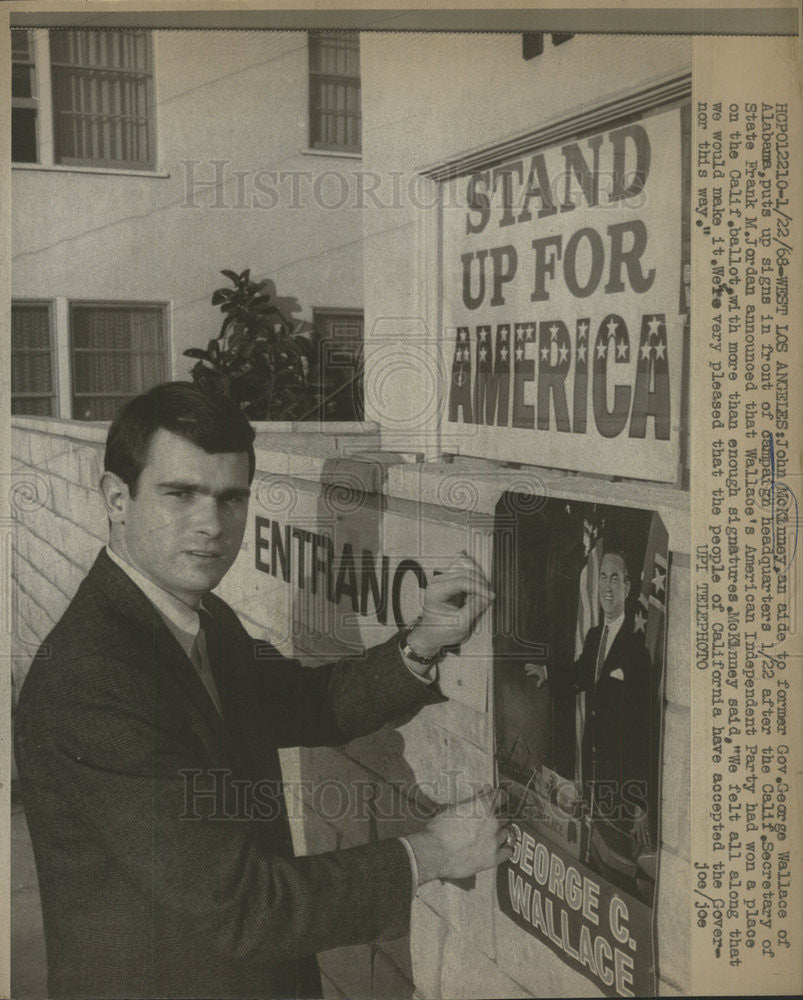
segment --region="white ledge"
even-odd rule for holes
[[[306,147],[299,150],[301,155],[310,156],[315,156],[333,158],[339,158],[355,160],[362,160],[362,153],[353,152],[341,150],[333,150],[319,149]]]
[[[30,431],[43,434],[58,435],[70,439],[104,443],[108,432],[109,422],[80,421],[53,417],[42,417],[15,415],[11,419],[12,431],[17,430]]]
[[[272,481],[341,486],[371,494],[380,494],[395,503],[423,505],[451,516],[484,519],[494,515],[498,501],[506,490],[573,502],[587,502],[659,510],[667,528],[673,553],[690,553],[690,494],[671,485],[632,480],[615,481],[552,469],[533,467],[510,468],[485,459],[466,458],[421,462],[418,455],[378,450],[376,432],[343,434],[341,423],[339,433],[307,433],[316,430],[316,425],[288,424],[287,429],[259,433],[255,442],[257,476],[254,490],[269,489]],[[15,430],[61,436],[68,439],[103,444],[108,430],[108,422],[91,422],[14,415],[11,425]]]
[[[169,171],[158,169],[138,170],[127,168],[76,166],[60,164],[12,163],[12,171],[21,171],[67,173],[77,173],[90,175],[134,177],[156,179],[165,179],[171,176]]]

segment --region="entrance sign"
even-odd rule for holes
[[[444,182],[442,191],[444,300],[444,376],[447,380],[444,434],[462,453],[604,474],[674,482],[678,465],[683,317],[681,313],[681,153],[680,110],[675,108],[556,145]]]

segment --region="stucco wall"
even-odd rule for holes
[[[357,645],[386,639],[395,629],[391,614],[384,625],[373,616],[356,616],[335,627],[331,605],[297,584],[258,568],[269,564],[269,550],[258,545],[257,516],[332,536],[337,551],[348,538],[390,556],[391,572],[401,556],[416,559],[426,568],[447,563],[460,548],[469,547],[490,570],[490,533],[495,502],[505,489],[520,487],[530,473],[507,471],[469,460],[431,466],[406,464],[379,454],[356,456],[357,438],[320,436],[300,454],[275,439],[263,438],[243,553],[220,589],[253,633],[265,636],[311,664]],[[449,703],[428,707],[413,718],[338,750],[288,751],[283,760],[297,849],[316,852],[409,831],[433,802],[449,801],[493,777],[493,711],[482,695],[491,673],[491,635],[487,624],[440,668]],[[596,995],[595,988],[497,910],[493,874],[484,872],[470,885],[431,883],[420,890],[414,903],[410,939],[332,951],[321,958],[330,996],[486,997]],[[14,640],[16,682],[21,681],[34,648],[60,614],[105,537],[104,513],[95,488],[101,469],[104,426],[18,419],[14,431],[17,613]],[[669,531],[671,554],[669,595],[661,850],[657,918],[660,991],[667,996],[689,990],[688,920],[691,886],[689,866],[689,558],[687,498],[660,488],[585,479],[538,470],[550,496],[658,509]],[[402,614],[413,615],[416,587],[401,592]],[[337,796],[346,788],[346,806],[319,791],[328,787]]]
[[[226,284],[219,270],[252,268],[254,276],[274,279],[281,295],[297,297],[308,320],[314,307],[362,308],[361,212],[355,207],[359,158],[308,154],[308,61],[306,32],[247,32],[153,31],[157,164],[155,172],[139,174],[17,165],[12,172],[12,297],[68,301],[113,300],[168,303],[171,354],[174,376],[185,377],[190,363],[181,353],[189,346],[203,345],[220,327],[220,313],[210,305],[212,290]],[[66,339],[66,313],[56,315]],[[209,182],[223,181],[218,191]]]

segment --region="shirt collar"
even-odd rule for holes
[[[151,602],[188,655],[200,630],[200,618],[197,611],[147,578],[137,569],[118,555],[107,545],[106,552],[110,559],[126,574]]]
[[[624,612],[608,624],[603,617],[602,626],[608,628],[608,648],[610,648],[610,644],[618,633],[624,621]]]

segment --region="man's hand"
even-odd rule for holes
[[[534,678],[536,688],[541,688],[548,679],[548,674],[546,664],[526,663],[524,667],[526,676]]]
[[[505,821],[497,816],[500,794],[499,790],[488,789],[469,799],[447,807],[432,820],[423,831],[409,835],[407,839],[415,855],[421,884],[438,878],[463,879],[495,866],[512,856],[513,849],[509,842]]]
[[[474,622],[488,607],[494,596],[489,583],[477,563],[463,552],[449,566],[445,572],[433,578],[426,588],[421,616],[407,640],[411,648],[418,656],[429,657],[436,655],[441,648],[462,642],[470,633]]]

